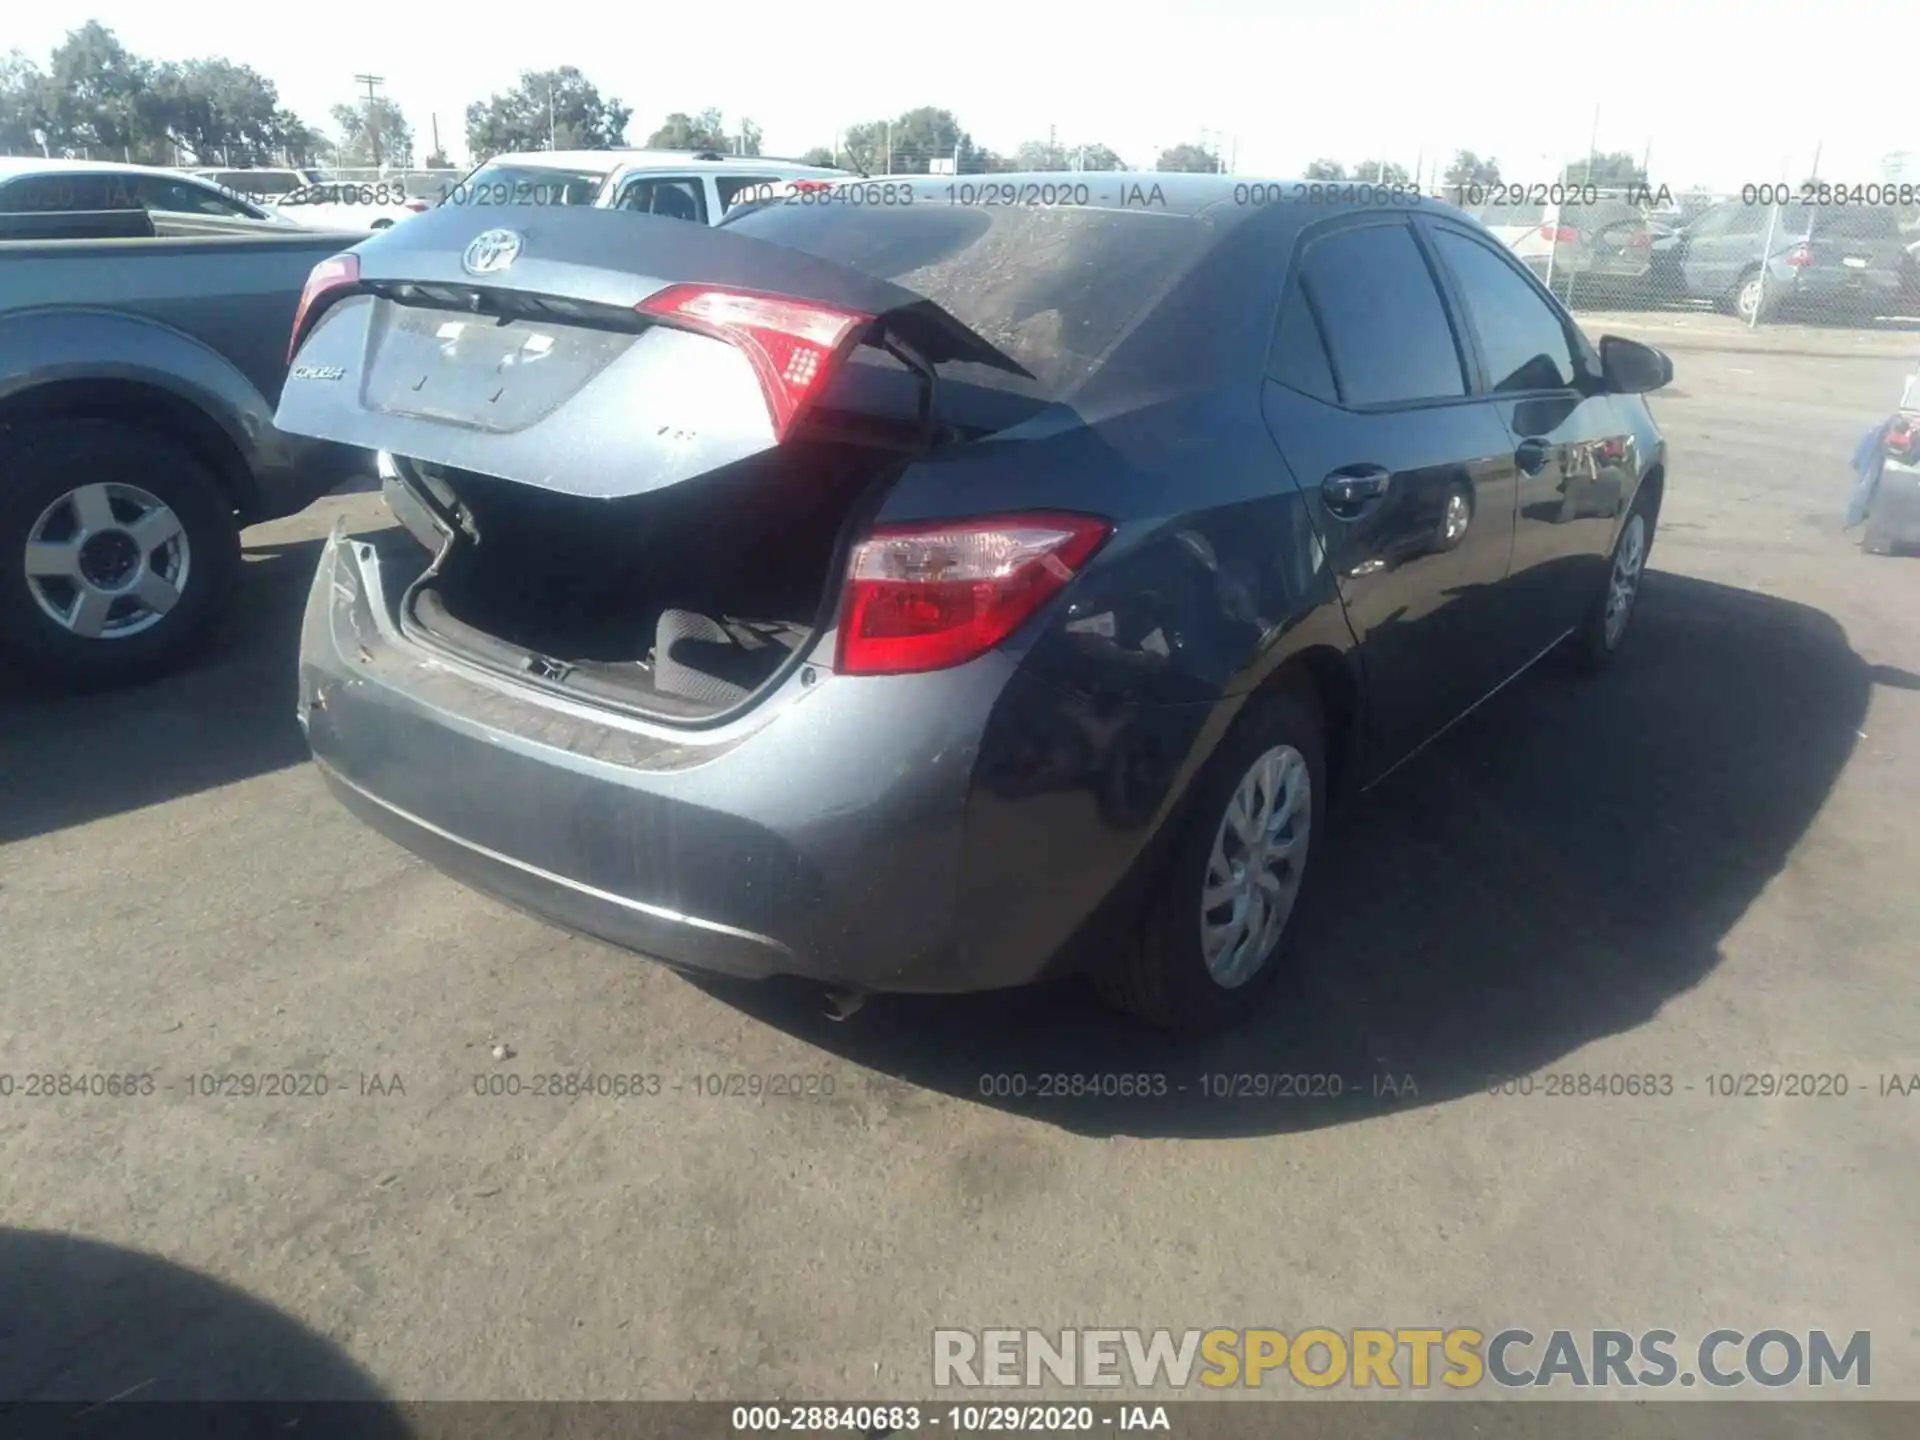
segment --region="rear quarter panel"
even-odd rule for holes
[[[1266,354],[1291,237],[1251,223],[1238,229],[1208,268],[1163,301],[1112,357],[1101,384],[1001,439],[965,447],[938,464],[913,466],[888,496],[883,519],[1052,508],[1107,516],[1116,533],[1055,605],[1008,646],[1022,664],[992,713],[975,767],[958,912],[964,950],[1054,955],[1057,969],[1086,961],[1074,935],[1099,935],[1109,905],[1137,889],[1122,883],[1142,863],[1250,694],[1305,650],[1346,658],[1354,645],[1302,493],[1267,431],[1258,406]]]

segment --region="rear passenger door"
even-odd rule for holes
[[[1515,649],[1501,601],[1513,539],[1515,488],[1512,438],[1492,405],[1471,393],[1469,357],[1449,317],[1429,256],[1406,217],[1367,215],[1307,231],[1294,258],[1269,364],[1262,406],[1270,432],[1305,492],[1358,643],[1369,692],[1370,749],[1380,769],[1411,751],[1505,678]]]
[[[1518,499],[1510,582],[1511,624],[1524,639],[1524,662],[1575,625],[1600,592],[1618,521],[1632,495],[1638,465],[1637,442],[1614,399],[1600,384],[1598,360],[1567,316],[1491,238],[1438,219],[1424,221],[1465,329],[1483,385],[1512,438]]]

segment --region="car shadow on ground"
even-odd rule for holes
[[[18,672],[0,670],[0,792],[0,845],[224,785],[303,762],[308,752],[294,717],[300,618],[323,542],[313,541],[248,548],[229,609],[206,646],[175,672],[140,686],[80,693],[60,692]]]
[[[206,1275],[144,1253],[70,1235],[0,1227],[0,1434],[142,1439],[155,1434],[348,1434],[373,1440],[401,1440],[412,1432],[372,1378],[338,1346],[271,1306]],[[177,1410],[169,1402],[219,1402],[234,1408]]]
[[[1667,573],[1649,573],[1629,646],[1609,675],[1591,680],[1548,665],[1512,686],[1346,813],[1298,926],[1292,971],[1244,1025],[1218,1040],[1178,1044],[1097,1007],[1079,984],[961,998],[875,997],[849,1019],[835,1022],[808,988],[699,982],[759,1018],[885,1076],[1096,1135],[1234,1136],[1346,1123],[1487,1089],[1491,1078],[1536,1075],[1596,1038],[1641,1025],[1716,966],[1721,940],[1787,861],[1853,752],[1876,676],[1827,614],[1782,599]],[[1672,1055],[1647,1070],[1688,1072],[1699,1057]]]

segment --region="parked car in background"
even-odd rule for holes
[[[865,203],[753,204],[709,230],[584,205],[488,212],[447,205],[360,245],[314,277],[277,423],[294,433],[377,449],[399,529],[325,545],[303,625],[298,711],[323,776],[350,809],[451,872],[570,927],[695,970],[805,976],[843,990],[979,991],[1087,968],[1108,997],[1157,1024],[1202,1031],[1241,1015],[1280,968],[1296,900],[1321,860],[1329,795],[1375,782],[1534,660],[1560,647],[1597,668],[1621,648],[1662,502],[1666,447],[1642,397],[1672,376],[1661,352],[1610,336],[1595,349],[1537,279],[1478,224],[1444,205],[1234,205],[1237,176],[1085,174],[1086,204],[952,206],[942,176],[854,181]],[[992,177],[1015,191],[1059,175]]]
[[[95,212],[35,210],[0,215],[0,235],[63,233],[74,238],[0,241],[0,651],[42,675],[78,683],[148,678],[178,661],[218,618],[237,565],[240,526],[295,512],[352,474],[369,471],[372,457],[345,447],[285,435],[271,421],[288,365],[286,334],[313,265],[363,236],[307,233],[272,221],[120,208]],[[75,183],[57,174],[47,200],[71,198]],[[146,238],[76,238],[88,233]]]
[[[1908,259],[1894,211],[1880,206],[1795,203],[1777,207],[1734,200],[1714,206],[1682,231],[1657,243],[1655,285],[1677,298],[1706,301],[1755,323],[1791,316],[1859,321],[1899,311],[1909,294]]]
[[[444,203],[462,206],[578,205],[628,210],[715,225],[738,204],[784,192],[791,182],[838,182],[850,179],[850,172],[761,157],[724,156],[717,153],[638,150],[509,153],[491,158],[451,188]]]
[[[260,221],[280,220],[270,209],[228,192],[207,180],[180,172],[130,164],[0,156],[0,213],[104,212],[139,209],[165,213]]]
[[[1860,544],[1868,554],[1891,555],[1920,545],[1920,367],[1907,377],[1897,410],[1855,458],[1860,478],[1849,506],[1844,528],[1866,525]]]
[[[1559,295],[1584,297],[1600,291],[1620,296],[1636,295],[1644,290],[1655,232],[1642,210],[1627,200],[1603,196],[1590,200],[1490,205],[1476,208],[1470,212]]]
[[[197,171],[200,176],[254,204],[265,206],[292,223],[307,229],[374,232],[432,207],[433,200],[408,190],[404,176],[383,177],[377,180],[345,180],[311,170],[262,170]]]

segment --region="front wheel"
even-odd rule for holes
[[[1325,830],[1325,745],[1320,712],[1307,691],[1255,697],[1196,783],[1181,831],[1160,873],[1144,922],[1113,961],[1096,969],[1092,979],[1106,1000],[1159,1027],[1190,1035],[1210,1034],[1249,1014],[1255,999],[1282,972],[1294,917],[1308,876],[1313,842]]]
[[[1732,304],[1734,312],[1739,319],[1750,324],[1769,323],[1777,314],[1778,302],[1774,287],[1767,286],[1762,272],[1756,268],[1743,276],[1735,287]]]
[[[10,437],[0,459],[0,645],[25,667],[57,681],[85,685],[129,682],[150,677],[178,661],[217,620],[238,565],[238,532],[231,504],[207,464],[170,436],[100,419],[34,427]]]
[[[1597,595],[1581,626],[1570,639],[1569,649],[1573,659],[1583,669],[1596,672],[1610,663],[1624,644],[1654,533],[1654,507],[1644,499],[1637,501],[1623,525],[1609,563],[1604,589]]]

